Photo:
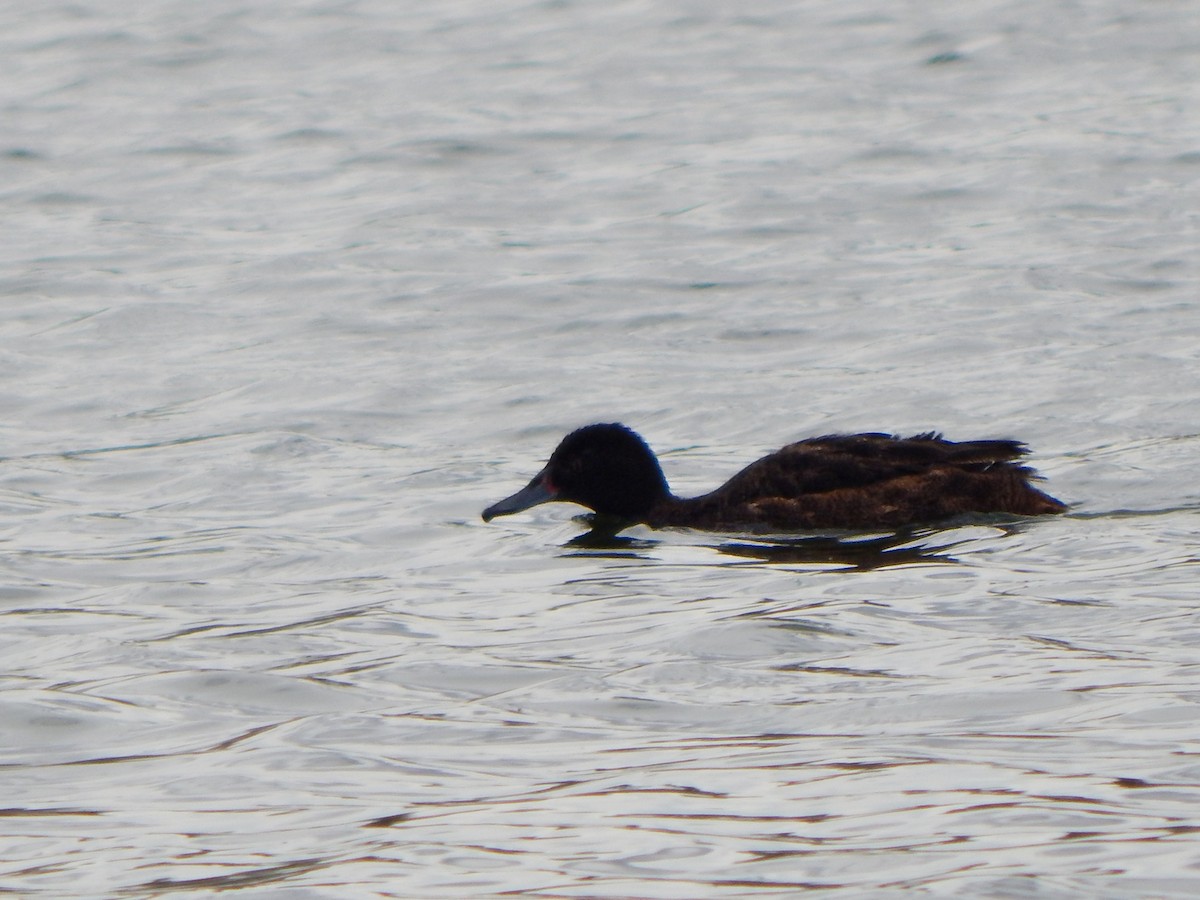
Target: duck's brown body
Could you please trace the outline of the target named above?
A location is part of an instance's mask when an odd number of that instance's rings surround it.
[[[797,442],[751,464],[716,491],[684,501],[671,495],[658,501],[643,518],[646,523],[657,527],[674,526],[731,529],[753,524],[781,530],[827,528],[869,528],[933,522],[971,513],[1005,513],[1032,516],[1063,511],[1065,505],[1029,484],[1033,471],[1013,462],[1025,452],[1023,445],[1012,441],[947,442],[933,433],[900,439],[879,433],[820,437]]]
[[[1005,439],[955,443],[930,432],[904,439],[883,434],[832,435],[800,441],[754,462],[712,493],[689,499],[676,498],[669,490],[656,458],[640,437],[622,425],[589,425],[565,437],[543,470],[523,490],[484,511],[485,521],[555,499],[579,503],[601,514],[658,527],[687,527],[711,530],[797,530],[835,528],[860,529],[930,523],[970,513],[1033,515],[1063,512],[1065,505],[1029,484],[1035,473],[1017,462],[1027,451],[1023,444]]]

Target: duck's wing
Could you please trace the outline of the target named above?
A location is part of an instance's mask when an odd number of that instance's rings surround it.
[[[749,503],[768,498],[792,498],[840,490],[867,488],[901,478],[947,468],[980,471],[1018,459],[1028,451],[1022,443],[1009,440],[989,440],[957,443],[945,440],[934,432],[906,438],[869,433],[850,435],[827,435],[790,444],[746,467],[717,491],[728,503]]]

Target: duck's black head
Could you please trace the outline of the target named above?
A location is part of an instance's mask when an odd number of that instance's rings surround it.
[[[547,501],[566,501],[581,504],[601,515],[635,519],[645,514],[655,503],[669,495],[669,489],[656,457],[640,436],[621,424],[596,424],[581,428],[567,435],[555,450],[543,470],[522,490],[483,511],[484,520],[521,511]]]

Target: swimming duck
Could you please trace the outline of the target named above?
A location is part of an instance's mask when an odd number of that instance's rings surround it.
[[[1063,512],[1065,504],[1030,485],[1037,473],[1015,462],[1028,452],[1024,444],[1015,440],[949,441],[932,432],[905,438],[878,433],[821,436],[795,442],[751,464],[711,493],[687,499],[672,495],[655,454],[638,434],[621,424],[591,424],[565,436],[544,467],[522,490],[482,511],[484,522],[550,501],[575,502],[605,517],[658,527],[684,527],[716,531],[890,528],[938,521],[965,514],[998,513],[1037,515]]]

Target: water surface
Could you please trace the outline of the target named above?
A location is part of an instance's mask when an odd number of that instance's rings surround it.
[[[1197,211],[1200,207],[1200,14],[1187,4],[789,3],[383,3],[54,3],[1,13],[0,161],[6,217],[0,252],[0,509],[3,515],[0,888],[24,896],[199,896],[218,890],[276,897],[790,897],[812,887],[854,895],[1192,897],[1200,884],[1200,642]],[[588,541],[576,508],[549,505],[484,526],[478,511],[527,481],[566,430],[594,420],[623,420],[647,436],[678,492],[706,490],[761,454],[804,435],[859,429],[1023,439],[1070,515],[1028,523],[983,523],[889,535],[761,537],[631,529],[622,541]]]

